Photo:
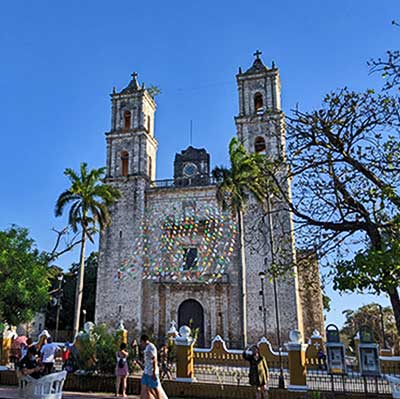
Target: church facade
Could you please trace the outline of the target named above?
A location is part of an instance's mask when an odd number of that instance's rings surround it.
[[[210,156],[205,149],[197,149],[190,146],[175,156],[173,180],[157,181],[155,176],[156,166],[157,142],[154,131],[155,101],[144,85],[139,85],[135,73],[129,85],[121,91],[112,93],[111,130],[106,134],[107,150],[107,183],[117,187],[123,195],[111,208],[111,225],[101,235],[96,301],[96,323],[115,325],[122,319],[130,332],[137,334],[144,331],[158,337],[165,336],[173,320],[179,326],[186,324],[198,329],[198,346],[207,346],[217,334],[223,337],[230,347],[241,347],[243,332],[242,314],[246,314],[248,343],[255,342],[264,335],[273,343],[277,342],[277,320],[280,324],[281,341],[286,341],[290,330],[323,330],[323,325],[305,326],[302,320],[310,320],[309,314],[319,314],[311,320],[323,324],[322,301],[318,266],[311,274],[314,301],[304,301],[311,294],[304,282],[299,288],[292,216],[285,206],[272,198],[267,199],[270,212],[266,216],[264,208],[251,199],[244,216],[245,269],[241,267],[237,225],[234,215],[220,211],[216,198],[216,183],[210,175]],[[239,110],[235,119],[238,139],[249,152],[263,153],[282,161],[282,171],[279,176],[290,195],[290,183],[285,177],[285,138],[284,115],[281,109],[279,71],[273,64],[271,68],[265,67],[257,52],[252,66],[244,72],[240,68],[237,77]],[[269,272],[272,264],[283,265],[292,272],[273,280]]]

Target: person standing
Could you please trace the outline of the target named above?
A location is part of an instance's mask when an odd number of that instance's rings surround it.
[[[165,344],[161,347],[160,352],[160,380],[162,380],[166,378],[168,379],[172,379],[171,366],[170,368],[169,359],[169,355],[168,346]]]
[[[55,357],[56,353],[62,349],[55,343],[53,343],[52,337],[48,337],[47,339],[47,343],[45,343],[42,347],[40,351],[41,355],[41,360],[44,367],[44,374],[48,374],[52,373],[54,369]]]
[[[126,395],[127,377],[129,373],[127,360],[128,358],[127,346],[126,343],[121,343],[119,351],[116,354],[116,392],[115,396],[118,397],[121,384],[122,386],[122,397],[127,397]]]
[[[144,351],[144,366],[143,375],[141,381],[141,392],[140,399],[148,399],[152,398],[159,399],[168,399],[168,398],[163,389],[159,377],[159,372],[157,358],[157,350],[154,344],[150,342],[148,335],[143,334],[140,339],[140,345]]]
[[[255,345],[250,348],[245,350],[243,354],[244,359],[250,362],[249,379],[249,384],[256,387],[256,399],[262,399],[260,398],[268,399],[268,388],[269,372],[267,362],[265,358],[261,355],[258,347]]]

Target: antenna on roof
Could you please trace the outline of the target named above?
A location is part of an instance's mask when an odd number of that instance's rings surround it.
[[[190,146],[192,146],[192,142],[193,126],[193,122],[194,121],[190,120]]]

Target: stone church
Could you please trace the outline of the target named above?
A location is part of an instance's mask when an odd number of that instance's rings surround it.
[[[289,330],[300,329],[308,338],[314,328],[323,331],[322,301],[318,263],[314,262],[303,276],[297,269],[292,216],[282,203],[268,199],[270,211],[266,216],[264,208],[251,200],[244,216],[245,269],[241,267],[238,235],[235,217],[220,210],[216,198],[216,183],[211,176],[210,155],[205,149],[187,148],[175,156],[173,180],[156,181],[157,142],[154,125],[156,101],[144,84],[139,85],[135,72],[128,86],[119,92],[114,89],[111,98],[111,130],[106,133],[107,153],[107,182],[120,190],[123,196],[111,207],[112,223],[100,237],[100,262],[98,271],[95,322],[116,325],[121,318],[130,332],[137,334],[144,331],[158,337],[165,336],[173,320],[179,326],[186,324],[199,329],[198,346],[208,346],[217,333],[225,339],[229,347],[242,347],[244,328],[249,343],[255,342],[264,335],[273,343],[277,343],[277,321],[280,325],[281,342],[287,341]],[[284,116],[281,107],[279,70],[273,65],[266,68],[257,51],[252,66],[244,72],[240,69],[236,76],[239,105],[238,114],[235,118],[238,139],[248,151],[266,154],[282,161],[281,177],[290,195],[290,183],[285,177],[285,137]],[[285,265],[291,272],[274,280],[268,272],[271,264]]]

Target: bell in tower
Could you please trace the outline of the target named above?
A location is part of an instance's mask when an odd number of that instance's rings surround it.
[[[132,176],[146,176],[151,180],[155,180],[155,164],[156,158],[157,142],[154,137],[154,117],[156,106],[154,99],[145,88],[144,83],[140,86],[137,78],[137,74],[135,71],[131,76],[132,78],[128,86],[118,93],[114,89],[111,95],[112,107],[112,113],[111,128],[110,132],[106,133],[107,139],[107,174],[109,178],[118,178]]]
[[[237,81],[239,96],[239,114],[235,119],[237,130],[237,134],[240,141],[245,147],[248,152],[254,152],[266,154],[272,157],[283,157],[284,130],[283,132],[284,121],[283,114],[281,110],[280,89],[280,78],[278,70],[272,62],[271,68],[266,67],[260,57],[261,53],[259,50],[254,53],[255,58],[251,67],[244,72],[239,67],[239,72],[236,77]]]

